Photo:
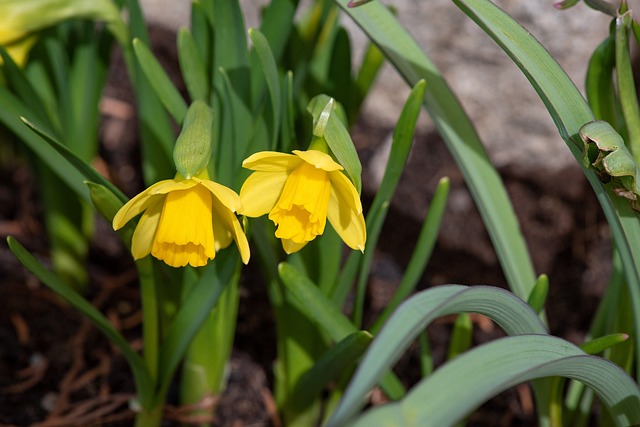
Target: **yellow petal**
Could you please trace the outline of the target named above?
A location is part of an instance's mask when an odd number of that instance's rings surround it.
[[[193,266],[201,266],[206,264],[208,260],[215,258],[215,248],[212,218],[212,196],[208,189],[200,184],[186,190],[178,190],[170,192],[166,196],[158,229],[152,250],[152,255],[163,260],[168,264],[175,267],[184,266],[188,263]]]
[[[266,214],[271,211],[280,197],[289,173],[285,171],[279,172],[255,172],[250,175],[244,183],[240,192],[240,198],[242,203],[242,207],[239,213],[249,217],[259,217]]]
[[[357,191],[349,179],[341,173],[331,173],[331,179],[332,189],[327,214],[329,221],[340,237],[350,248],[363,251],[366,243],[366,227],[362,211],[362,206]]]
[[[343,168],[340,164],[336,163],[331,156],[327,154],[317,150],[310,150],[306,151],[294,150],[293,152],[294,154],[315,167],[327,171],[333,171],[342,170]]]
[[[302,249],[309,242],[297,243],[291,240],[286,239],[282,239],[281,241],[284,250],[287,254],[291,254],[296,252]]]
[[[205,187],[213,194],[214,198],[218,199],[221,203],[233,212],[235,212],[239,210],[241,206],[240,198],[237,193],[231,189],[225,186],[209,180],[203,180],[196,178],[192,179]]]
[[[219,244],[221,248],[227,247],[230,243],[232,237],[236,244],[241,256],[242,261],[245,265],[249,262],[250,256],[250,250],[247,238],[235,214],[228,209],[219,202],[214,199],[213,203],[214,215],[214,229],[217,231],[216,227],[223,227],[227,237],[227,240],[221,240]],[[218,235],[216,235],[216,244],[218,244]]]
[[[118,211],[113,220],[113,227],[115,231],[121,228],[130,220],[144,211],[152,203],[155,195],[165,194],[157,191],[170,186],[176,182],[173,180],[163,180],[151,186],[130,200]]]
[[[132,238],[131,251],[134,258],[136,260],[143,258],[150,254],[151,252],[163,207],[163,199],[158,197],[150,199],[152,202],[147,208],[141,217],[135,230]]]
[[[301,163],[301,159],[295,155],[270,151],[263,151],[252,155],[243,161],[243,167],[252,170],[270,172],[281,172],[294,169],[296,167]]]

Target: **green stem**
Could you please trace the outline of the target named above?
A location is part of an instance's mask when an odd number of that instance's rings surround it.
[[[181,390],[181,404],[196,404],[211,396],[220,394],[225,388],[225,375],[233,344],[239,299],[239,288],[238,284],[240,269],[236,268],[235,272],[213,310],[209,314],[190,344],[185,357],[182,373]],[[200,409],[193,410],[192,415],[213,415],[214,407],[207,406]],[[210,423],[199,423],[200,427],[210,426]]]
[[[553,377],[550,382],[549,405],[549,422],[550,427],[562,427],[562,387],[564,380],[560,377]]]
[[[142,323],[143,345],[143,353],[144,359],[150,374],[151,379],[155,384],[158,378],[159,346],[159,326],[158,303],[151,256],[137,261],[136,264],[138,270],[141,290],[142,313],[143,319]]]
[[[636,162],[640,164],[640,109],[638,104],[637,95],[634,82],[629,51],[629,28],[631,24],[631,14],[628,12],[620,16],[616,17],[615,40],[615,50],[616,76],[621,106],[629,137],[628,146],[634,157]]]
[[[160,427],[162,420],[163,411],[164,405],[159,403],[156,407],[149,411],[143,410],[136,415],[135,423],[135,427]]]

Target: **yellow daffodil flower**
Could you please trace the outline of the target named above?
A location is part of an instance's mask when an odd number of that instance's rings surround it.
[[[270,219],[277,225],[276,236],[281,239],[284,250],[289,254],[296,252],[317,236],[323,233],[327,219],[346,244],[353,249],[364,251],[366,236],[366,229],[359,194],[351,181],[342,173],[343,167],[334,161],[330,155],[318,150],[299,151],[294,149],[293,154],[274,152],[259,152],[246,159],[243,163],[243,167],[254,171],[245,182],[240,192],[243,209],[239,213],[251,217],[258,217],[268,213]]]
[[[232,190],[222,185],[209,180],[205,172],[196,177],[185,179],[179,174],[173,179],[160,181],[136,196],[123,206],[113,219],[113,230],[118,230],[134,217],[143,213],[133,235],[131,249],[134,259],[140,259],[150,254],[173,267],[183,267],[188,264],[195,267],[206,265],[209,260],[214,259],[217,251],[228,246],[234,239],[244,264],[248,263],[250,255],[248,241],[235,214],[241,204],[239,196]]]

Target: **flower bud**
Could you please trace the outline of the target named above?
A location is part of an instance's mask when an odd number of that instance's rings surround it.
[[[184,178],[189,179],[196,175],[206,167],[210,159],[211,155],[213,135],[213,112],[207,104],[201,101],[194,101],[190,106],[186,115],[181,132],[177,139],[173,154],[174,162],[177,170]]]

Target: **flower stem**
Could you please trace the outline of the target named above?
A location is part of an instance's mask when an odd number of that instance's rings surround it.
[[[158,368],[159,330],[158,307],[156,288],[151,257],[146,257],[137,261],[136,264],[138,270],[141,290],[142,313],[143,319],[142,323],[143,345],[143,356],[153,382],[157,382],[158,376]]]
[[[239,299],[239,268],[231,278],[230,282],[220,297],[216,305],[202,325],[190,344],[185,357],[182,374],[181,391],[181,404],[186,405],[202,405],[193,411],[190,415],[213,415],[214,406],[207,403],[207,399],[219,394],[223,391],[226,379],[225,375],[228,362],[232,350]],[[199,423],[200,427],[210,426],[210,423]]]
[[[156,407],[149,411],[143,410],[137,414],[135,422],[135,427],[160,427],[162,420],[164,405],[159,403]]]

